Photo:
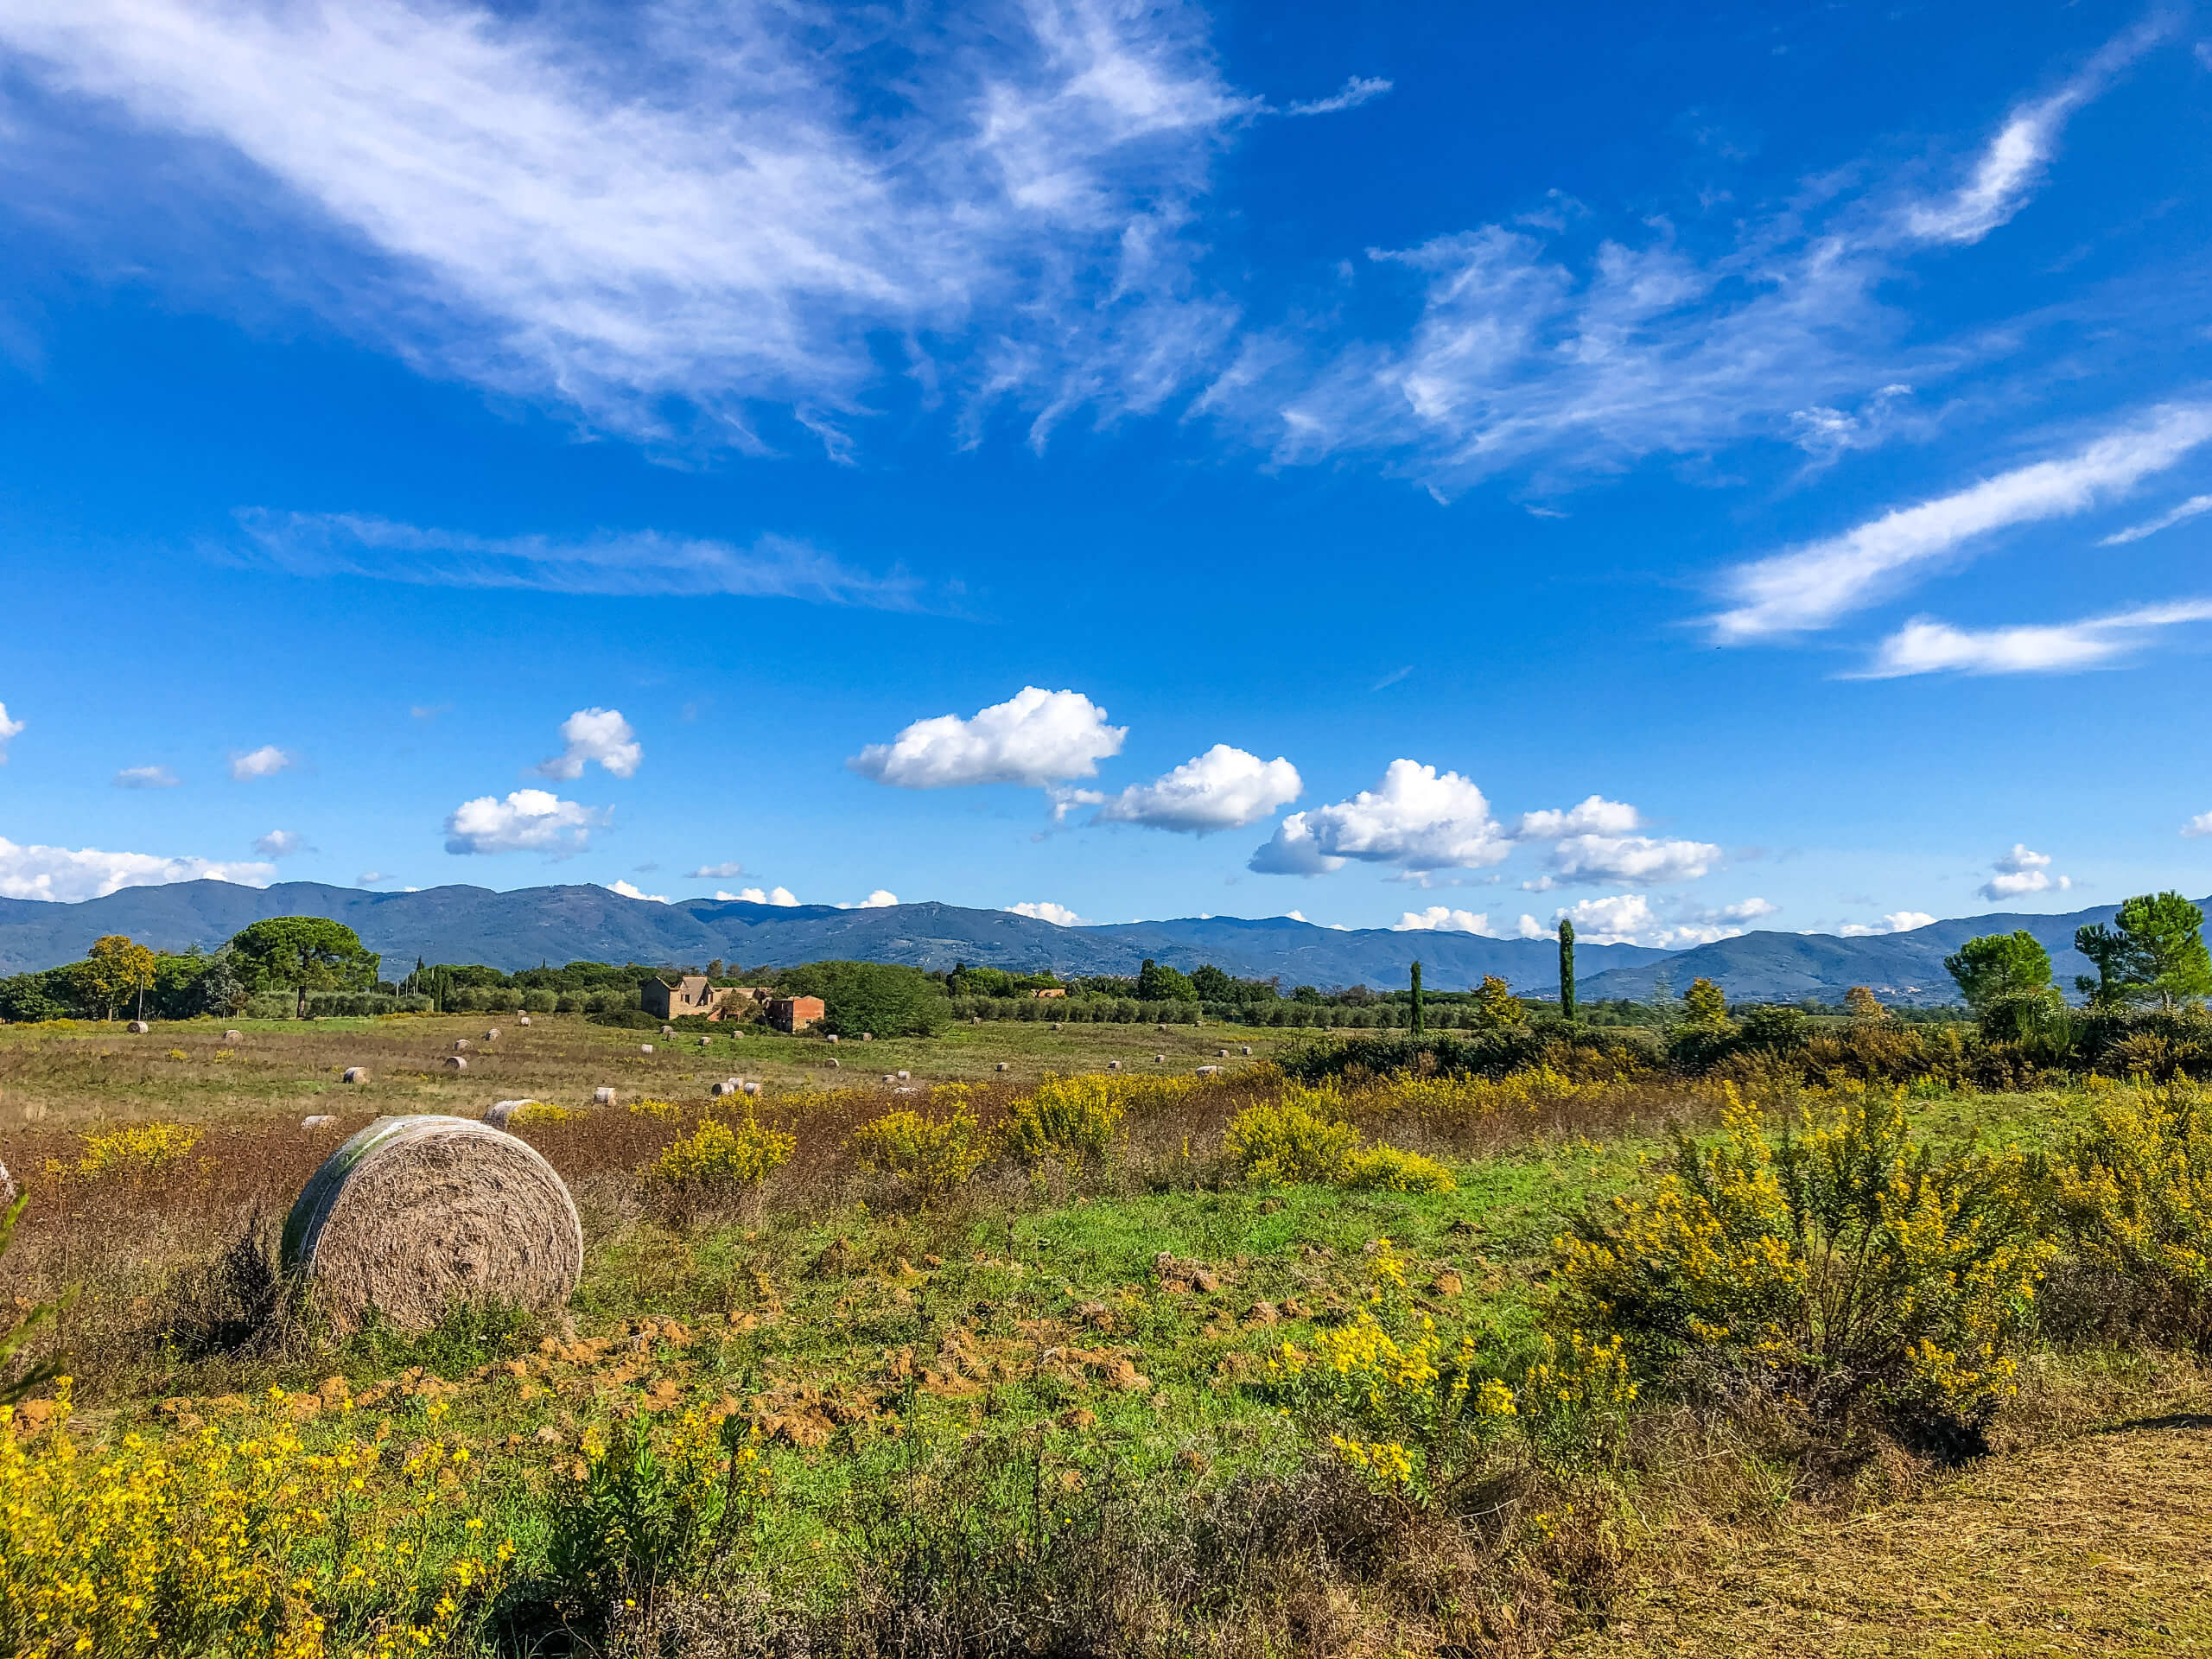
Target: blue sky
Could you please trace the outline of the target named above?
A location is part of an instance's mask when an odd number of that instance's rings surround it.
[[[0,0],[0,528],[15,602],[0,612],[0,894],[61,899],[199,874],[411,887],[594,881],[645,893],[1025,906],[1063,921],[1217,912],[1521,933],[1573,913],[1584,936],[1681,945],[1752,926],[1866,932],[1986,909],[2069,910],[2152,887],[2212,889],[2212,779],[2205,763],[2212,523],[2211,19],[2113,6],[1328,7],[402,4],[394,0]]]

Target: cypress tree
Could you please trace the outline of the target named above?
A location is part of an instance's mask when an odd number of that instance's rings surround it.
[[[1562,916],[1558,929],[1559,954],[1560,1002],[1563,1016],[1570,1020],[1575,1017],[1574,931],[1571,920]]]
[[[1411,963],[1411,980],[1410,1031],[1416,1038],[1425,1032],[1425,1024],[1421,963],[1417,959]]]

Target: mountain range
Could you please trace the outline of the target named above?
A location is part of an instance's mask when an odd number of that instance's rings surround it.
[[[1529,995],[1555,994],[1558,957],[1552,940],[1493,939],[1462,932],[1332,929],[1291,918],[1197,918],[1071,928],[1006,912],[923,902],[861,910],[698,899],[669,903],[627,898],[595,885],[496,891],[464,885],[391,893],[295,881],[261,888],[202,880],[124,890],[75,904],[0,899],[0,976],[80,959],[96,937],[120,932],[159,950],[213,949],[251,921],[281,914],[323,916],[351,925],[394,975],[424,961],[483,963],[506,970],[580,959],[664,966],[781,967],[834,957],[903,963],[942,971],[959,963],[1072,975],[1133,974],[1147,957],[1187,970],[1209,962],[1239,977],[1280,977],[1283,984],[1402,986],[1415,958],[1433,989],[1466,989],[1493,973]],[[1866,984],[1890,1001],[1932,1005],[1957,1000],[1942,959],[1970,937],[2024,928],[2051,950],[2062,986],[2090,966],[2070,948],[2078,925],[2113,919],[2115,906],[2056,916],[1994,914],[1934,923],[1908,933],[1858,938],[1764,931],[1675,951],[1629,944],[1580,944],[1577,992],[1584,998],[1649,998],[1662,978],[1676,995],[1699,976],[1712,978],[1735,1001],[1839,1001],[1850,986]]]

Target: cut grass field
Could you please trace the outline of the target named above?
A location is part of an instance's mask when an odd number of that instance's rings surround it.
[[[128,1035],[120,1024],[0,1027],[0,1131],[36,1123],[58,1129],[156,1118],[234,1128],[313,1114],[479,1113],[499,1098],[530,1097],[582,1107],[604,1085],[621,1098],[703,1099],[709,1083],[738,1074],[779,1092],[861,1087],[904,1069],[920,1085],[950,1082],[1033,1084],[1046,1073],[1103,1071],[1112,1061],[1135,1074],[1188,1074],[1203,1064],[1244,1070],[1295,1039],[1283,1032],[1218,1026],[1138,1026],[1001,1022],[952,1026],[937,1038],[830,1043],[815,1035],[782,1036],[754,1025],[700,1037],[597,1026],[582,1015],[535,1015],[525,1028],[511,1015],[469,1014],[296,1022],[195,1020],[156,1024],[148,1034]],[[456,1039],[469,1042],[465,1072],[445,1067]],[[343,1071],[358,1065],[369,1074],[365,1085],[343,1084]]]
[[[448,1577],[472,1535],[512,1546],[468,1623],[423,1624],[432,1592],[340,1595],[340,1567],[315,1540],[285,1547],[339,1653],[419,1627],[431,1647],[466,1652],[1269,1654],[2146,1654],[2207,1649],[2212,1397],[2193,1363],[2097,1351],[2037,1354],[1986,1458],[1960,1471],[1887,1458],[1824,1476],[1719,1424],[1654,1414],[1605,1473],[1536,1442],[1464,1513],[1429,1514],[1331,1452],[1332,1434],[1362,1433],[1269,1369],[1378,1315],[1397,1334],[1535,1356],[1555,1239],[1569,1215],[1638,1183],[1672,1127],[1710,1124],[1714,1097],[1672,1081],[1538,1091],[1461,1120],[1376,1117],[1367,1133],[1446,1160],[1456,1190],[1419,1193],[1245,1185],[1222,1144],[1230,1114],[1278,1092],[1270,1035],[1223,1029],[967,1026],[933,1041],[838,1046],[754,1035],[696,1043],[539,1015],[530,1027],[474,1017],[251,1027],[227,1046],[219,1029],[0,1030],[0,1159],[29,1177],[36,1205],[0,1270],[0,1300],[85,1287],[60,1332],[74,1351],[77,1440],[96,1457],[133,1433],[171,1447],[283,1430],[311,1455],[357,1456],[385,1512],[421,1516],[416,1558]],[[556,1317],[462,1311],[428,1334],[372,1328],[341,1342],[272,1312],[252,1251],[337,1135],[383,1111],[464,1112],[521,1095],[578,1106],[605,1084],[625,1105],[521,1130],[568,1179],[587,1219],[588,1266],[573,1304]],[[1046,1071],[1190,1073],[1230,1046],[1230,1072],[1131,1113],[1109,1167],[989,1166],[943,1204],[919,1211],[849,1153],[854,1127],[961,1080],[987,1128]],[[596,1613],[573,1600],[576,1504],[624,1502],[607,1448],[662,1435],[664,1480],[682,1435],[741,1427],[747,1483],[710,1564],[679,1549]],[[736,1072],[767,1082],[759,1111],[796,1139],[793,1160],[736,1213],[692,1218],[671,1211],[638,1173],[704,1109],[706,1081]],[[2088,1111],[2083,1093],[1930,1097],[1914,1116],[1946,1139],[2050,1146]],[[74,1161],[87,1132],[147,1121],[202,1126],[192,1153],[156,1178],[84,1177]],[[457,1036],[472,1039],[468,1073],[438,1069]],[[32,1446],[54,1414],[41,1407],[16,1425]],[[679,1103],[673,1118],[626,1109],[643,1096]],[[321,1135],[296,1127],[313,1111],[341,1113]],[[905,1068],[912,1093],[876,1081]]]

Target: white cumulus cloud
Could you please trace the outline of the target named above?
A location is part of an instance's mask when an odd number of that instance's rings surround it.
[[[178,787],[181,781],[169,768],[160,766],[148,766],[120,769],[111,779],[115,786],[128,789],[162,789]]]
[[[1934,924],[1937,918],[1930,913],[1909,911],[1885,913],[1877,924],[1846,923],[1838,929],[1840,936],[1846,938],[1875,937],[1909,932]]]
[[[581,778],[588,764],[596,762],[614,777],[626,779],[634,775],[642,761],[642,747],[628,721],[619,710],[594,707],[574,712],[558,728],[564,745],[563,753],[541,763],[535,770],[550,779],[573,780]]]
[[[489,795],[465,802],[449,815],[445,824],[447,852],[456,855],[493,854],[527,850],[545,851],[562,857],[587,849],[591,830],[609,822],[609,811],[563,800],[549,791],[526,789],[512,791],[504,799]]]
[[[1392,925],[1393,931],[1429,931],[1464,932],[1485,938],[1506,937],[1492,924],[1487,913],[1433,905],[1420,912],[1405,911],[1397,923]]]
[[[1515,834],[1522,839],[1552,839],[1577,835],[1621,836],[1643,827],[1638,810],[1626,804],[1611,801],[1594,792],[1572,808],[1532,811],[1522,814]]]
[[[855,907],[861,909],[892,907],[900,903],[894,893],[879,888],[872,892]]]
[[[997,783],[1042,785],[1060,779],[1095,776],[1096,760],[1120,753],[1128,728],[1109,726],[1106,711],[1072,690],[1050,692],[1031,685],[1007,702],[981,709],[972,718],[950,715],[915,721],[899,732],[889,744],[869,745],[846,763],[850,769],[877,782],[905,788],[926,789]]]
[[[1629,893],[1583,899],[1557,913],[1573,923],[1578,941],[1591,944],[1645,943],[1644,935],[1659,932],[1662,925],[1645,894]]]
[[[222,880],[251,887],[264,887],[276,879],[276,869],[269,863],[211,861],[195,857],[172,857],[90,849],[71,849],[35,844],[22,845],[0,836],[0,897],[71,902],[103,896],[127,887],[155,886],[201,880]]]
[[[1648,886],[1695,880],[1704,876],[1722,856],[1722,849],[1716,844],[1637,836],[1585,835],[1567,836],[1554,842],[1548,871],[1541,884],[1608,883]]]
[[[2053,861],[2052,856],[2030,849],[2023,843],[2016,842],[2010,852],[1992,861],[1993,878],[1976,890],[1982,898],[1992,900],[2012,899],[2048,891],[2067,891],[2074,885],[2070,877],[2054,874],[2050,868]]]
[[[1495,865],[1510,854],[1512,842],[1492,816],[1485,796],[1471,779],[1406,759],[1391,761],[1379,786],[1344,801],[1292,814],[1253,855],[1248,868],[1264,874],[1312,874],[1339,869],[1349,861],[1394,864],[1412,872]]]
[[[1296,768],[1284,757],[1265,761],[1254,753],[1218,743],[1147,785],[1133,785],[1103,799],[1095,821],[1134,823],[1198,834],[1248,825],[1267,817],[1297,798],[1304,787]]]
[[[626,880],[618,880],[609,886],[609,890],[623,897],[639,900],[664,904],[671,902],[667,896],[647,893]]]
[[[27,728],[25,722],[19,719],[10,719],[4,703],[0,703],[0,764],[6,764],[8,744]]]
[[[2009,526],[2082,512],[2169,467],[2212,437],[2212,405],[2181,404],[2159,407],[2132,426],[2110,433],[2069,455],[2016,468],[1949,495],[1888,512],[1838,536],[1733,569],[1723,585],[1738,604],[1710,620],[1717,639],[1730,645],[1822,628],[1961,556],[1974,540]]]
[[[1074,927],[1088,925],[1071,907],[1048,901],[1023,901],[1005,907],[1009,912],[1046,922],[1060,927]]]
[[[251,751],[232,753],[229,759],[229,772],[233,780],[245,781],[269,777],[297,766],[296,755],[273,745],[266,745]]]
[[[769,890],[755,887],[745,888],[735,893],[717,891],[715,896],[718,900],[733,900],[783,907],[798,906],[801,902],[788,888],[779,886]]]
[[[2185,837],[2197,837],[2212,836],[2212,810],[2194,817],[2182,828],[2180,834]]]
[[[312,849],[308,847],[302,836],[296,832],[280,830],[274,830],[252,842],[252,851],[264,858],[279,859]]]
[[[744,872],[742,865],[734,861],[713,865],[703,865],[687,873],[690,879],[729,879],[741,875]]]

